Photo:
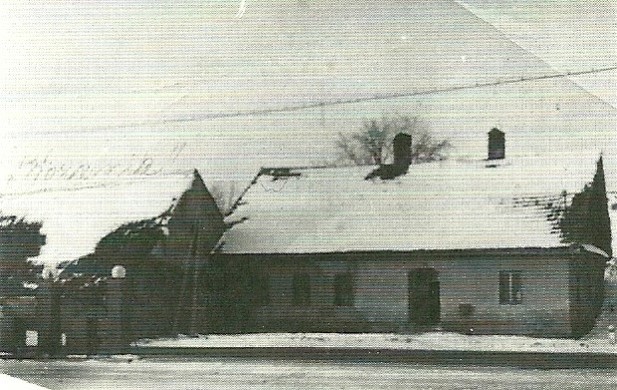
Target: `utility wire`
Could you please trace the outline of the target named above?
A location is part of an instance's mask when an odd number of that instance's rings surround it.
[[[263,109],[233,112],[224,112],[190,116],[192,117],[164,120],[152,122],[144,122],[135,125],[119,126],[124,127],[142,126],[151,123],[172,123],[195,122],[215,119],[260,116],[278,113],[292,112],[332,106],[337,106],[358,103],[373,101],[387,100],[410,97],[433,95],[463,90],[467,90],[495,86],[530,82],[599,73],[613,70],[617,70],[617,65],[609,67],[573,72],[540,75],[536,76],[513,78],[482,83],[466,84],[458,86],[419,91],[397,93],[383,94],[345,99],[326,101],[320,101],[274,108]]]
[[[411,97],[419,97],[472,89],[491,87],[496,87],[509,84],[526,83],[550,79],[564,78],[575,76],[585,75],[617,70],[617,65],[612,65],[607,67],[581,71],[561,73],[545,74],[537,76],[511,78],[481,83],[465,84],[458,86],[432,89],[428,90],[397,93],[388,93],[344,99],[319,101],[287,106],[243,111],[191,115],[191,117],[149,120],[125,124],[89,127],[89,131],[97,131],[134,128],[153,126],[164,124],[199,122],[210,120],[229,118],[266,116],[272,114],[294,112],[336,106],[375,101],[380,101]],[[73,129],[63,131],[49,131],[37,132],[38,135],[46,134],[72,133]],[[590,93],[583,89],[588,95]]]

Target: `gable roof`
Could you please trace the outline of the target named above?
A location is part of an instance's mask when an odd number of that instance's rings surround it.
[[[404,250],[440,250],[506,248],[549,248],[566,246],[557,222],[565,201],[569,206],[573,196],[592,181],[596,167],[595,159],[579,159],[576,164],[570,157],[534,157],[495,161],[442,161],[410,166],[408,173],[393,180],[363,180],[375,167],[359,167],[279,170],[263,169],[239,201],[235,210],[225,221],[231,226],[221,239],[218,250],[223,253],[319,253],[357,251]]]
[[[0,195],[0,212],[6,215],[15,215],[29,220],[42,222],[41,233],[46,236],[46,243],[42,246],[40,254],[34,261],[51,265],[76,259],[93,252],[100,239],[124,224],[157,217],[173,208],[177,199],[198,179],[198,174],[184,174],[148,176],[127,176],[76,182],[64,181],[62,187],[27,192],[23,183],[10,194]]]

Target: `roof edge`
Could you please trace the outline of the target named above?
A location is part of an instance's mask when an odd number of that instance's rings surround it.
[[[591,244],[582,244],[581,243],[580,248],[590,253],[593,253],[609,259],[612,258],[606,252],[599,248]]]
[[[224,240],[210,253],[216,256],[269,256],[277,257],[286,256],[311,256],[315,255],[320,256],[343,255],[369,255],[378,253],[385,254],[412,254],[417,255],[421,254],[440,255],[444,254],[457,255],[465,257],[475,256],[480,254],[497,256],[518,255],[566,254],[572,254],[575,250],[583,248],[583,246],[566,245],[555,247],[520,247],[498,248],[478,248],[456,249],[425,249],[393,250],[389,249],[363,250],[329,251],[319,252],[226,252],[220,250],[224,248]],[[592,245],[587,245],[590,249],[584,248],[586,251],[607,256],[606,253]]]

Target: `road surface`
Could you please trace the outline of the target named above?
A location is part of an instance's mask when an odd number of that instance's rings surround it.
[[[603,369],[570,369],[546,370],[499,367],[455,366],[427,366],[415,364],[383,363],[345,363],[310,361],[242,359],[156,358],[147,358],[133,361],[83,360],[0,360],[0,373],[12,375],[50,389],[174,389],[183,390],[210,389],[376,389],[392,390],[405,389],[561,389],[617,389],[617,370]]]

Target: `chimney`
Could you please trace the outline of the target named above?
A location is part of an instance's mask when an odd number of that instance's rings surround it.
[[[411,163],[411,148],[412,138],[409,134],[403,133],[398,133],[394,138],[393,142],[394,160],[393,165],[397,167],[402,167],[406,171]]]
[[[505,133],[496,128],[492,128],[488,133],[488,160],[505,159]]]
[[[373,179],[373,178],[378,177],[384,180],[390,180],[402,175],[406,174],[411,163],[411,147],[412,137],[405,133],[398,133],[394,138],[393,142],[394,160],[392,164],[381,165],[366,176],[365,180]]]

